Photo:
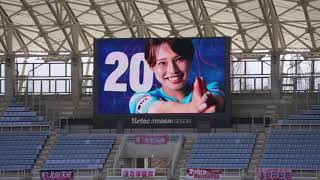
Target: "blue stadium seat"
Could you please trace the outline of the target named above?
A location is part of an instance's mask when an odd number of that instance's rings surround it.
[[[105,162],[115,140],[116,135],[96,134],[85,134],[87,135],[79,134],[69,134],[67,135],[59,135],[57,143],[53,147],[48,159],[45,164],[44,169],[102,169]]]
[[[203,134],[199,135],[191,151],[191,155],[187,161],[187,167],[198,168],[212,168],[235,169],[243,169],[247,168],[255,141],[256,135],[255,133],[214,133],[212,134]]]

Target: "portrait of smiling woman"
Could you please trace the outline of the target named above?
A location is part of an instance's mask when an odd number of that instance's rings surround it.
[[[197,77],[192,85],[188,83],[194,52],[195,51],[191,39],[169,39],[152,39],[146,40],[145,49],[145,59],[153,72],[157,80],[161,85],[161,87],[151,91],[135,93],[131,98],[129,104],[130,113],[211,113],[223,111],[224,105],[224,95],[221,84],[216,81],[205,84],[203,77]]]

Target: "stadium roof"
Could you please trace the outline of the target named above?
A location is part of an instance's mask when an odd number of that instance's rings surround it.
[[[26,56],[35,53],[54,55],[61,54],[83,54],[91,56],[93,52],[93,38],[166,37],[210,37],[227,36],[232,37],[232,49],[233,53],[278,52],[286,52],[292,50],[302,49],[313,52],[320,52],[320,0],[187,0],[9,0],[0,0],[0,15],[1,21],[0,36],[0,54],[19,54]]]

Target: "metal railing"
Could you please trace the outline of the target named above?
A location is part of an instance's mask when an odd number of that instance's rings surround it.
[[[31,172],[29,171],[31,170],[27,171],[29,170],[0,170],[0,177],[20,177],[18,178],[22,177],[26,177],[26,174]]]
[[[1,125],[0,128],[0,132],[14,132],[21,131],[19,132],[32,131],[47,131],[49,130],[49,126],[47,125],[23,125],[25,126],[19,125],[21,126],[16,125],[12,126],[13,125]]]
[[[0,78],[0,95],[4,95],[5,93],[5,79],[1,77]]]
[[[120,141],[119,148],[115,155],[114,160],[113,168],[116,168],[118,165],[119,160],[124,148],[126,140],[126,136],[122,135],[124,136],[119,137],[117,137],[121,139]]]
[[[231,92],[234,93],[270,93],[271,89],[271,78],[270,76],[256,77],[243,77],[233,76],[230,78],[231,88]]]
[[[183,149],[182,144],[183,146],[184,139],[182,135],[180,135],[179,139],[176,145],[176,148],[172,156],[171,163],[171,176],[174,176],[174,172],[176,167],[177,161],[178,163],[179,156],[181,153]]]

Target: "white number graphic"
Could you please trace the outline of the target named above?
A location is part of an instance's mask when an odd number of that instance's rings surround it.
[[[137,53],[132,56],[129,71],[130,69],[129,76],[129,83],[132,90],[136,92],[145,92],[150,90],[152,86],[153,82],[153,74],[152,70],[148,67],[147,63],[144,59],[144,53]],[[117,83],[117,81],[125,72],[128,68],[129,64],[128,62],[128,58],[126,54],[122,52],[112,52],[106,57],[105,64],[112,65],[116,64],[117,60],[118,61],[118,65],[116,68],[107,78],[104,85],[104,91],[126,92],[127,90],[127,83]],[[139,77],[140,79],[140,64],[143,63],[143,81],[140,85]]]
[[[125,92],[127,91],[127,84],[125,83],[117,83],[117,81],[122,74],[124,74],[128,67],[128,59],[127,55],[122,52],[112,52],[106,57],[105,64],[109,64],[114,65],[118,60],[118,65],[116,69],[112,72],[106,80],[105,83],[104,87],[104,91],[108,91]]]
[[[152,86],[153,78],[153,74],[152,70],[148,67],[147,63],[144,59],[144,53],[137,53],[131,57],[130,68],[129,80],[131,89],[136,92],[145,92],[150,90]],[[140,64],[143,63],[143,81],[141,85],[139,81],[140,73]]]

